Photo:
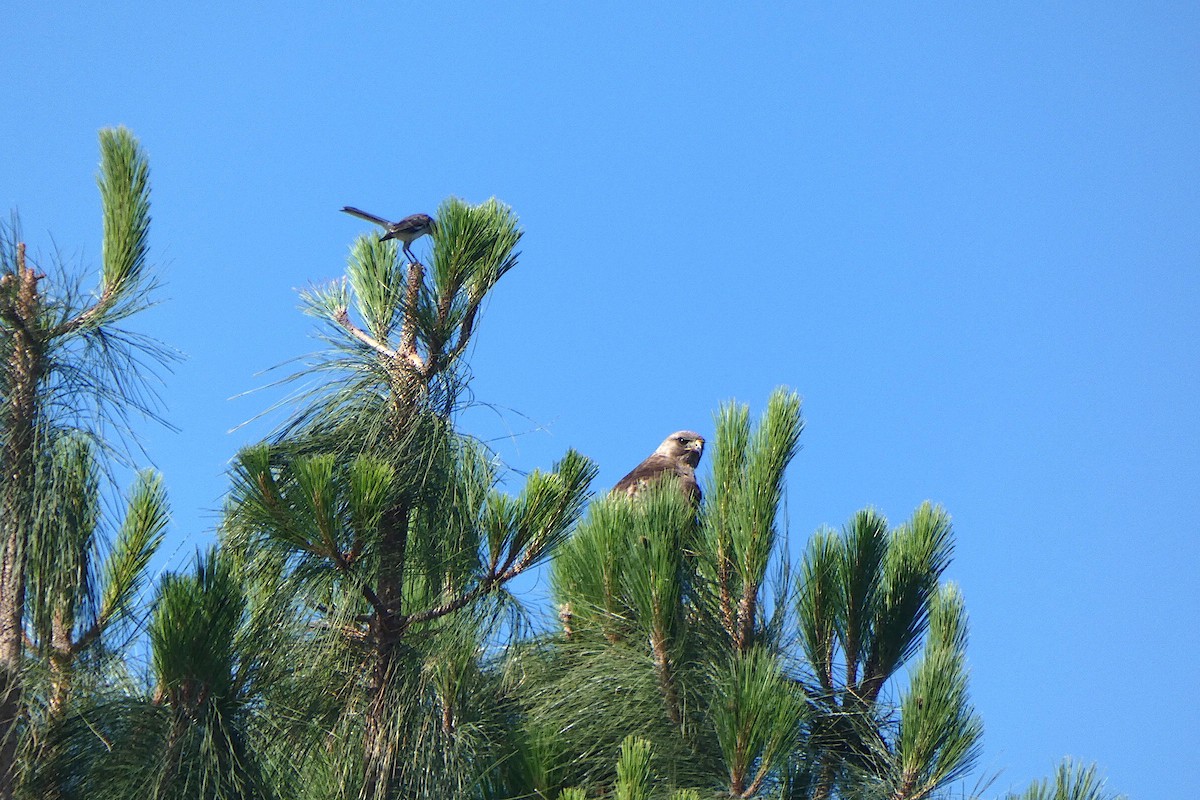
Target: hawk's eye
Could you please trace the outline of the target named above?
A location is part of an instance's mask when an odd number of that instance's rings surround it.
[[[679,437],[681,438],[677,438],[677,441],[681,444],[687,445],[688,441],[686,438]]]

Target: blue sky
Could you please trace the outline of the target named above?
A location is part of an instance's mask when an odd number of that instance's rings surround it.
[[[451,193],[477,203],[493,195],[514,206],[526,230],[520,266],[501,281],[485,312],[471,358],[477,407],[462,418],[518,471],[547,466],[571,446],[600,462],[599,489],[610,485],[677,427],[712,433],[712,412],[735,397],[759,412],[772,387],[786,384],[804,395],[807,429],[790,474],[786,516],[794,552],[813,530],[871,504],[899,523],[925,498],[944,504],[954,517],[959,549],[950,576],[961,584],[971,616],[972,695],[987,725],[982,773],[1000,773],[986,797],[1047,774],[1063,754],[1100,762],[1114,787],[1139,798],[1195,795],[1200,693],[1190,676],[1200,655],[1197,533],[1200,426],[1200,224],[1200,8],[1193,3],[867,4],[843,9],[804,4],[424,4],[111,4],[18,4],[6,11],[0,145],[0,206],[19,209],[32,250],[59,249],[91,270],[99,263],[98,128],[125,123],[149,152],[154,186],[152,244],[165,299],[138,326],[187,354],[164,388],[167,415],[180,433],[145,427],[146,448],[166,477],[176,514],[170,548],[176,564],[211,537],[231,455],[266,429],[260,424],[227,433],[272,402],[259,372],[317,347],[293,289],[339,276],[351,241],[367,227],[336,210],[348,203],[389,217],[430,210]]]

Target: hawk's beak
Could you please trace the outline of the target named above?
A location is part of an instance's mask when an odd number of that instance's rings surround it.
[[[704,448],[704,441],[700,440],[690,442],[687,446],[687,449],[702,453]]]

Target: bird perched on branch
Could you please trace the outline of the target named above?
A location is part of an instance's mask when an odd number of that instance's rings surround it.
[[[702,455],[705,441],[701,435],[692,431],[684,430],[673,433],[664,440],[654,452],[618,482],[611,492],[615,494],[623,493],[634,498],[646,486],[666,476],[672,476],[678,480],[682,492],[693,506],[698,506],[701,499],[701,491],[695,476],[695,469]]]
[[[401,242],[403,251],[412,261],[417,261],[410,248],[411,243],[422,236],[434,232],[437,223],[427,214],[419,213],[408,216],[396,222],[391,222],[385,219],[353,207],[346,206],[340,209],[344,212],[379,225],[386,229],[386,233],[380,237],[381,241],[395,239]]]

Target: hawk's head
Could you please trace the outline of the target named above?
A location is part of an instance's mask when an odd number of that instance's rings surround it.
[[[654,453],[665,456],[687,464],[693,468],[697,466],[701,457],[705,442],[704,438],[699,434],[692,431],[684,430],[673,433],[665,439]]]

